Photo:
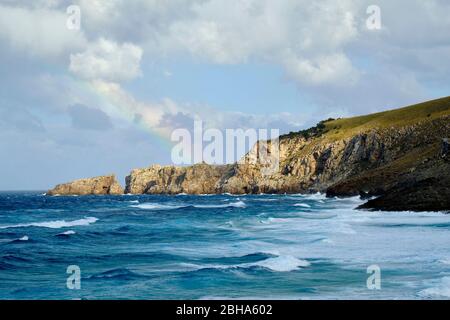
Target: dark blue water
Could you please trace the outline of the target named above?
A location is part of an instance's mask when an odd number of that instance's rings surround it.
[[[50,197],[31,192],[27,193],[0,193],[0,299],[198,299],[229,298],[332,299],[379,299],[384,298],[445,299],[450,297],[450,216],[439,213],[373,213],[353,210],[361,201],[355,198],[343,200],[326,198],[320,195],[187,196],[114,196]],[[381,268],[381,289],[369,290],[367,286],[367,268],[370,264]],[[72,290],[67,288],[67,267],[77,265],[81,271],[80,290]]]

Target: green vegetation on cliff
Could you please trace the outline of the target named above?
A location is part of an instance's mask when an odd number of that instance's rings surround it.
[[[367,115],[348,118],[344,118],[325,122],[325,126],[326,136],[331,139],[336,140],[351,136],[358,132],[363,132],[372,129],[379,129],[391,127],[399,127],[417,123],[421,121],[432,120],[446,115],[450,115],[450,97],[438,99],[397,109]]]
[[[426,120],[432,120],[446,115],[450,115],[450,96],[397,109],[360,116],[353,117],[349,118],[329,119],[321,121],[315,126],[307,129],[296,132],[291,132],[287,134],[280,136],[280,139],[288,139],[301,136],[306,139],[322,137],[332,140],[336,140],[351,136],[357,133],[375,129],[404,126]]]

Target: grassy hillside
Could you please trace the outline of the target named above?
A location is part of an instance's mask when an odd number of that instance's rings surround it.
[[[339,119],[331,121],[325,122],[325,131],[328,137],[334,139],[340,139],[352,134],[374,128],[394,127],[407,125],[424,120],[429,120],[450,114],[450,97],[447,97],[430,101],[398,109],[361,116],[350,118]]]
[[[375,128],[380,128],[402,126],[418,122],[424,120],[431,120],[446,115],[450,115],[450,97],[446,97],[439,99],[433,100],[414,105],[401,108],[357,117],[328,120],[320,122],[316,127],[282,136],[280,138],[289,138],[300,135],[306,138],[314,136],[321,137],[327,140],[336,140],[351,136],[359,132],[363,132]]]

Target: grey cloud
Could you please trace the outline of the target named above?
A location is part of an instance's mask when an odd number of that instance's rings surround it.
[[[71,118],[72,124],[73,127],[78,129],[101,130],[107,130],[112,128],[112,124],[110,119],[107,114],[100,110],[96,109],[83,105],[78,104],[69,107],[69,114]]]
[[[3,105],[0,109],[0,130],[4,131],[11,130],[22,132],[39,133],[45,132],[45,128],[40,119],[36,116],[31,113],[25,108],[16,106],[12,106],[7,102],[0,102]]]
[[[159,124],[160,127],[179,128],[185,128],[189,130],[193,129],[194,120],[193,116],[186,113],[180,112],[175,113],[177,114],[172,114],[166,113],[162,116],[160,121]]]

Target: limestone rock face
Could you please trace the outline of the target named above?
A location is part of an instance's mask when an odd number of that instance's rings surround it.
[[[187,167],[166,166],[154,165],[148,168],[132,170],[131,174],[126,177],[126,186],[125,193],[138,194],[176,194],[180,193],[197,194],[218,193],[220,188],[219,182],[221,178],[230,168],[230,166],[213,166],[202,163]]]
[[[413,131],[408,130],[404,131],[414,133],[402,139],[396,144],[398,149],[397,155],[378,167],[369,168],[334,184],[327,189],[327,196],[351,196],[360,195],[366,197],[377,196],[360,207],[360,209],[391,211],[450,211],[450,163],[447,159],[445,141],[440,138],[447,135],[450,131],[450,119],[445,118],[440,121],[436,121],[430,125],[424,126],[416,125]]]
[[[123,189],[117,181],[114,175],[109,175],[107,176],[101,176],[92,178],[82,179],[77,180],[67,183],[57,185],[55,188],[48,191],[46,195],[108,195],[106,194],[114,195],[123,194]]]
[[[426,168],[417,164],[430,156],[439,157],[440,151],[435,148],[450,131],[449,116],[402,127],[362,130],[345,138],[330,140],[323,136],[307,138],[301,136],[291,137],[281,137],[279,143],[279,164],[276,170],[267,174],[261,164],[251,160],[255,158],[253,149],[237,163],[231,165],[217,166],[198,164],[187,167],[165,166],[154,165],[148,168],[133,170],[126,180],[126,193],[139,194],[175,194],[179,193],[198,194],[230,193],[235,194],[270,193],[295,193],[328,192],[330,196],[350,196],[369,193],[373,195],[378,195],[393,187],[401,180],[401,176],[407,174],[425,179],[439,173],[429,171],[426,175]],[[409,172],[415,167],[416,172]]]
[[[280,139],[280,164],[278,172],[270,175],[262,175],[259,167],[254,165],[235,165],[232,176],[222,181],[221,191],[233,193],[259,193],[325,192],[330,189],[330,195],[358,195],[366,189],[361,180],[351,186],[347,183],[363,174],[373,173],[369,181],[374,181],[372,191],[381,190],[391,187],[401,172],[407,172],[415,167],[419,168],[413,175],[417,176],[423,168],[417,166],[416,162],[420,162],[429,157],[439,156],[439,152],[436,148],[442,137],[450,133],[450,117],[443,118],[398,128],[371,129],[340,140],[328,141],[319,137],[311,139],[298,138]],[[391,179],[385,179],[386,173],[390,174]],[[386,167],[391,168],[386,172]]]

